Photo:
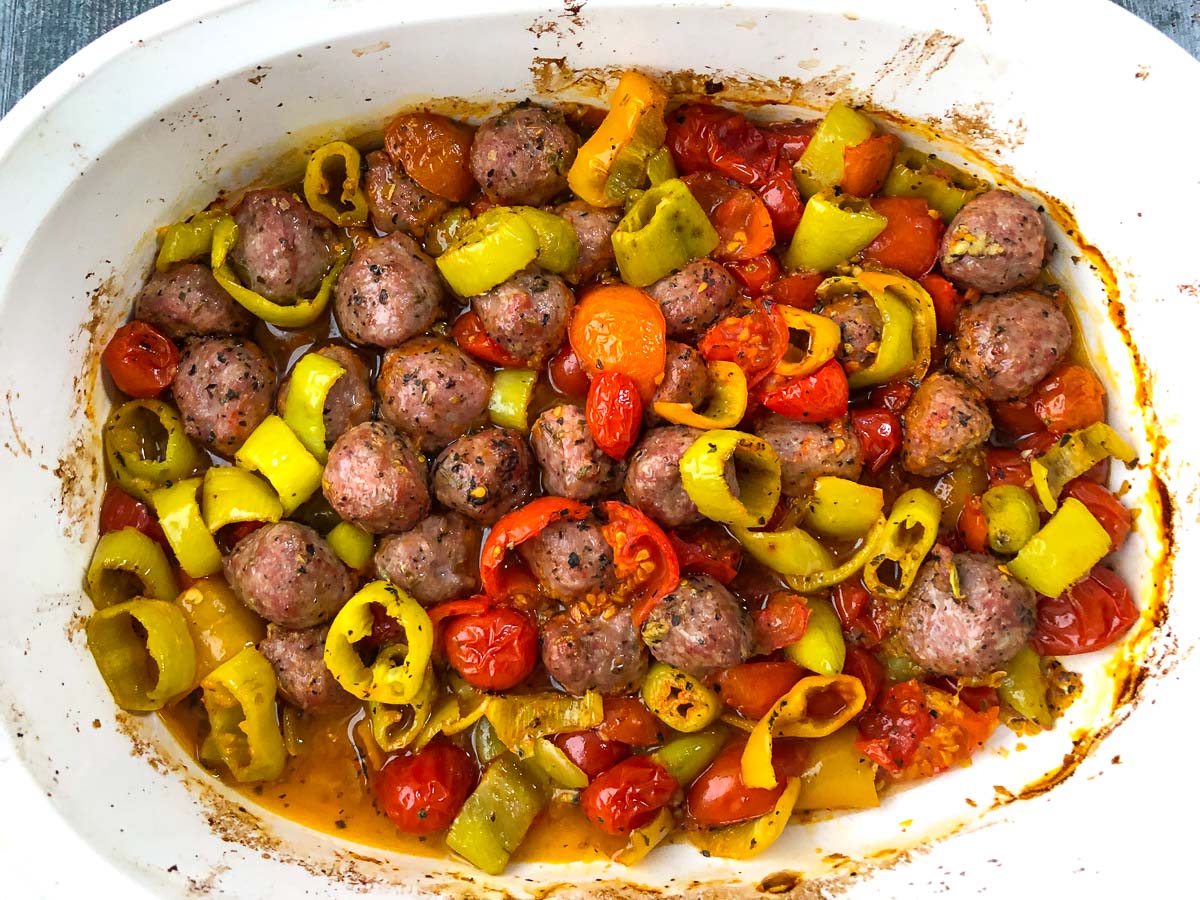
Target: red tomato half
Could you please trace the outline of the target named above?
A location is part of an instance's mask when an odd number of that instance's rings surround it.
[[[818,287],[825,277],[822,273],[800,272],[780,278],[768,287],[765,295],[771,302],[810,311],[816,306],[816,292]]]
[[[511,354],[487,334],[477,313],[470,309],[453,323],[452,332],[455,341],[463,351],[485,362],[502,367],[518,367],[526,365],[523,360]]]
[[[911,278],[920,278],[928,273],[937,260],[944,227],[940,216],[936,211],[932,212],[924,199],[904,197],[881,197],[871,200],[872,207],[887,218],[887,226],[863,252],[863,257],[876,262],[885,267],[897,270]]]
[[[862,684],[866,695],[865,708],[873,705],[879,694],[885,679],[885,673],[882,663],[869,651],[861,647],[848,647],[842,673],[858,678]]]
[[[902,430],[900,418],[896,413],[885,409],[855,409],[851,413],[851,425],[862,446],[864,466],[870,474],[879,474],[902,445]]]
[[[772,254],[767,253],[742,261],[731,260],[724,263],[725,267],[750,297],[754,298],[762,295],[772,283],[780,277],[781,266]]]
[[[843,176],[841,187],[844,192],[856,197],[869,197],[881,188],[890,170],[896,153],[900,147],[900,139],[891,134],[881,134],[844,149],[843,154]]]
[[[460,616],[450,620],[443,631],[447,660],[469,684],[482,690],[501,691],[514,687],[530,675],[539,658],[538,632],[535,624],[524,614],[510,607],[497,607],[477,615]]]
[[[1088,577],[1057,598],[1042,597],[1039,602],[1036,628],[1032,641],[1034,648],[1042,655],[1070,655],[1094,651],[1108,646],[1128,630],[1138,618],[1139,612],[1128,587],[1121,577],[1109,569],[1097,566]]]
[[[679,785],[663,766],[644,756],[634,756],[623,761],[594,779],[580,795],[580,807],[594,825],[609,834],[623,835],[649,822],[659,810],[668,804]]]
[[[741,715],[753,720],[759,719],[800,680],[805,670],[789,661],[763,661],[744,663],[721,671],[713,681],[713,687],[725,705]]]
[[[602,371],[592,380],[586,403],[586,417],[589,430],[597,446],[607,455],[616,459],[623,459],[638,438],[642,422],[643,408],[637,385],[628,375],[614,371]]]
[[[742,546],[721,526],[712,522],[705,522],[700,524],[670,531],[667,535],[676,554],[681,574],[707,574],[726,586],[736,577],[743,558]]]
[[[162,331],[145,322],[134,320],[118,329],[103,352],[102,361],[117,387],[126,394],[135,398],[152,398],[158,396],[174,379],[180,358],[179,349]]]
[[[114,485],[110,485],[105,492],[101,507],[99,528],[101,535],[127,527],[132,527],[159,543],[166,550],[171,550],[155,515],[147,504],[129,495]]]
[[[1036,387],[1029,399],[1030,407],[1047,429],[1060,434],[1081,429],[1104,420],[1105,391],[1098,378],[1091,370],[1079,365],[1069,364],[1052,373]]]
[[[934,305],[938,330],[948,335],[954,331],[960,309],[964,303],[964,299],[951,282],[939,275],[931,273],[919,279],[920,283],[930,295]]]
[[[981,499],[977,494],[968,497],[962,508],[957,525],[965,546],[971,551],[977,553],[988,553],[988,540],[986,518],[982,509]]]
[[[551,387],[568,397],[587,397],[590,385],[590,379],[582,363],[569,344],[565,343],[551,359],[548,368],[548,373]]]
[[[790,331],[781,314],[757,302],[750,311],[743,315],[726,317],[710,328],[701,339],[698,346],[707,362],[722,361],[734,362],[745,372],[748,385],[753,386],[767,376],[783,357],[790,343]]]
[[[781,386],[763,394],[761,401],[765,407],[777,413],[802,422],[824,423],[846,416],[849,400],[849,387],[845,372],[837,361],[831,359],[815,372],[809,375],[788,378]]]
[[[711,256],[720,261],[747,261],[767,253],[775,244],[774,230],[767,208],[754,192],[712,172],[698,172],[683,176],[682,180],[703,209],[721,239]]]
[[[779,783],[775,789],[747,788],[741,778],[741,759],[746,743],[745,739],[738,737],[726,746],[707,769],[693,783],[687,793],[686,805],[688,817],[700,826],[711,827],[726,825],[762,816],[771,810],[786,787],[786,779],[802,774],[807,756],[807,751],[803,743],[789,739],[775,739],[772,760]]]
[[[665,740],[666,736],[662,723],[645,706],[638,697],[606,696],[603,700],[604,717],[602,723],[594,728],[595,732],[602,740],[623,743],[633,747],[647,747],[660,745]]]
[[[629,745],[616,741],[605,741],[592,731],[577,731],[556,735],[553,739],[554,744],[562,750],[566,756],[588,776],[589,780],[606,771],[630,755]]]
[[[844,631],[851,637],[861,641],[867,647],[876,647],[883,639],[886,634],[886,623],[887,609],[883,603],[876,600],[863,583],[861,577],[855,577],[841,583],[834,588],[831,599]]]
[[[430,744],[417,754],[395,757],[385,764],[374,781],[375,794],[381,808],[402,832],[413,834],[426,834],[448,828],[474,786],[476,778],[475,767],[468,753],[452,744],[439,740]]]
[[[751,611],[756,640],[760,653],[769,654],[801,639],[805,633],[811,612],[803,597],[789,591],[777,591],[769,595],[762,609]]]
[[[635,627],[640,628],[655,604],[679,585],[679,563],[670,541],[660,527],[635,507],[616,501],[605,501],[601,506],[607,521],[600,527],[606,541],[613,548],[613,559],[620,590],[624,595],[633,599],[632,615]]]

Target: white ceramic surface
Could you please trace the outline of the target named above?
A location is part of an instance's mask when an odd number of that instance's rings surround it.
[[[1189,105],[1200,87],[1197,64],[1146,25],[1104,2],[816,0],[793,2],[506,4],[452,0],[434,4],[365,0],[175,1],[118,29],[72,58],[23,100],[0,125],[0,483],[6,503],[0,533],[6,580],[0,636],[0,877],[4,896],[301,896],[402,895],[433,889],[461,867],[447,861],[403,860],[236,809],[174,745],[151,720],[119,719],[86,651],[78,624],[89,606],[78,587],[95,533],[98,429],[108,402],[93,387],[95,354],[122,318],[153,254],[154,228],[261,174],[271,160],[333,130],[375,125],[403,104],[446,95],[504,102],[538,95],[534,72],[625,65],[787,81],[804,103],[819,109],[841,96],[938,124],[1073,209],[1083,233],[1112,263],[1131,333],[1146,364],[1154,415],[1145,420],[1134,406],[1131,356],[1108,316],[1102,284],[1084,260],[1060,251],[1055,269],[1084,301],[1083,328],[1102,353],[1115,419],[1150,460],[1152,445],[1175,508],[1174,596],[1168,621],[1146,648],[1155,670],[1121,724],[1067,782],[1045,795],[984,813],[1001,786],[1015,793],[1058,764],[1075,731],[1104,720],[1105,681],[1097,678],[1057,732],[1024,742],[1003,735],[970,767],[896,795],[880,809],[792,830],[769,854],[739,866],[670,847],[633,872],[596,866],[519,867],[499,883],[518,895],[555,882],[583,892],[598,879],[623,877],[680,892],[692,881],[757,880],[782,868],[820,875],[825,855],[907,847],[962,822],[972,827],[848,888],[850,896],[923,896],[949,891],[1000,897],[1060,890],[1103,897],[1147,888],[1174,895],[1191,867],[1189,830],[1167,824],[1199,799],[1189,767],[1196,740],[1198,541],[1195,499],[1200,428],[1191,413],[1200,304],[1192,221],[1200,199],[1193,153],[1200,135]],[[1146,528],[1121,559],[1126,574],[1146,593],[1158,544]],[[1130,499],[1152,519],[1146,466],[1130,476]]]

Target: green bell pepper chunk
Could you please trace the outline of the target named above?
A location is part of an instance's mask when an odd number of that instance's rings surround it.
[[[691,734],[687,734],[668,742],[650,754],[650,758],[664,767],[673,778],[683,787],[690,785],[711,763],[725,745],[728,735],[728,730],[722,726],[717,725],[712,728]]]
[[[1012,575],[1032,589],[1047,597],[1058,597],[1088,574],[1091,570],[1111,549],[1111,539],[1108,533],[1084,504],[1073,498],[1068,498],[1049,521],[1022,548],[1007,566]]]
[[[869,245],[887,226],[887,218],[873,209],[867,201],[827,189],[813,195],[806,204],[791,244],[785,256],[785,264],[789,269],[821,272],[828,271],[849,260]]]
[[[948,223],[968,201],[988,190],[989,186],[978,178],[932,155],[910,148],[903,148],[897,153],[892,167],[882,189],[882,195],[890,197],[914,197],[924,199]]]
[[[876,128],[869,118],[839,101],[833,105],[819,124],[802,156],[793,168],[793,175],[802,196],[806,199],[821,191],[840,184],[844,175],[844,156],[846,148],[855,146],[872,137]]]
[[[471,731],[471,743],[477,758],[481,764],[486,765],[507,752],[507,748],[500,739],[490,721],[485,716],[477,720]]]
[[[450,826],[446,836],[446,845],[478,868],[491,875],[500,875],[548,800],[547,787],[540,772],[532,765],[505,754],[490,764],[473,793],[469,796]]]
[[[981,503],[986,522],[989,546],[995,553],[1008,555],[1017,553],[1041,527],[1036,503],[1026,490],[1015,485],[1001,485],[990,489],[983,494]]]
[[[704,211],[681,179],[669,179],[647,190],[620,221],[611,239],[622,280],[636,287],[644,287],[686,266],[689,262],[708,255],[718,245],[719,237]]]

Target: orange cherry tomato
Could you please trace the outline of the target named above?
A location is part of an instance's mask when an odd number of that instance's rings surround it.
[[[146,322],[134,320],[118,329],[103,352],[102,361],[116,385],[124,393],[135,398],[150,398],[158,396],[174,379],[180,359],[179,349],[163,332]]]
[[[1016,400],[996,401],[991,404],[991,411],[994,424],[1011,438],[1018,439],[1044,431],[1045,427],[1042,421],[1030,406],[1029,398]]]
[[[788,661],[762,661],[744,663],[721,671],[713,681],[713,688],[725,705],[744,717],[754,720],[759,719],[800,680],[804,672],[800,666]]]
[[[623,459],[638,438],[642,422],[643,408],[637,385],[630,376],[618,371],[602,371],[592,380],[586,403],[586,417],[589,430],[597,446],[606,454],[615,459]]]
[[[566,397],[587,397],[590,385],[590,379],[579,358],[568,343],[562,346],[550,360],[548,370],[550,385]]]
[[[463,351],[485,362],[502,367],[522,367],[527,363],[519,358],[512,355],[487,334],[477,313],[470,309],[454,321],[452,328],[453,339]]]
[[[935,211],[931,211],[925,200],[919,198],[899,197],[882,197],[871,200],[872,207],[887,218],[887,226],[863,252],[864,259],[872,260],[887,268],[895,269],[912,278],[920,278],[928,273],[937,260],[944,228],[940,215]]]
[[[1068,364],[1053,372],[1036,387],[1029,399],[1030,408],[1048,430],[1060,434],[1081,429],[1104,420],[1105,391],[1097,376],[1090,370],[1080,365]]]
[[[683,176],[682,180],[703,209],[720,236],[720,240],[712,255],[716,260],[745,261],[761,256],[775,246],[774,231],[768,209],[754,192],[731,181],[714,172],[697,172]]]
[[[651,399],[664,372],[666,356],[666,322],[658,304],[643,291],[626,285],[606,285],[587,291],[576,307],[569,331],[570,344],[586,371],[593,376],[600,371],[613,371],[623,373],[634,380],[644,403]]]
[[[404,168],[405,173],[424,189],[454,202],[462,202],[470,196],[476,187],[476,183],[470,171],[469,156],[475,130],[469,126],[434,113],[406,113],[392,120],[385,132],[385,148],[390,157]]]
[[[856,197],[867,197],[880,190],[891,168],[894,158],[901,145],[900,140],[893,134],[879,134],[844,150],[844,172],[841,187],[844,192]]]

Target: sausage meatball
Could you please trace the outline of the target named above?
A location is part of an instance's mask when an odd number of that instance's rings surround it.
[[[551,596],[565,603],[581,600],[589,595],[609,590],[616,585],[612,548],[605,539],[599,526],[593,519],[579,521],[558,521],[547,526],[538,534],[518,546],[517,551],[541,584]]]
[[[580,252],[575,265],[564,277],[572,284],[580,284],[591,280],[601,273],[615,267],[615,256],[612,248],[611,237],[622,216],[622,210],[618,208],[606,209],[592,206],[580,200],[573,200],[555,207],[552,211],[570,223],[575,231],[580,243]]]
[[[695,343],[705,331],[728,313],[738,294],[738,284],[722,265],[706,257],[692,262],[679,271],[663,278],[648,287],[647,292],[659,303],[666,321],[667,335],[672,338]]]
[[[175,341],[190,337],[210,335],[245,335],[251,333],[255,318],[219,285],[208,266],[195,263],[180,263],[163,272],[155,272],[139,294],[135,304],[134,317],[154,325]]]
[[[491,388],[491,376],[487,371],[453,344],[443,339],[424,337],[416,338],[385,354],[377,381],[381,416],[414,437],[423,452],[437,451],[465,432],[484,424]]]
[[[664,376],[646,411],[647,421],[658,422],[658,417],[652,412],[654,402],[688,403],[696,410],[701,410],[709,394],[711,383],[706,363],[700,353],[689,345],[667,340]]]
[[[396,429],[384,422],[367,422],[351,428],[338,438],[329,454],[322,481],[324,495],[338,516],[374,534],[404,531],[412,527],[428,513],[430,504],[425,465]]]
[[[229,254],[229,260],[245,286],[272,301],[283,303],[314,294],[335,259],[336,231],[328,220],[312,211],[294,195],[285,190],[268,189],[247,192],[233,215],[238,228],[237,239]]]
[[[1003,292],[1031,284],[1038,276],[1047,252],[1044,225],[1038,210],[1028,201],[1007,191],[996,189],[969,200],[955,216],[943,236],[941,247],[941,265],[943,273],[963,288],[975,288],[986,294]]]
[[[902,466],[915,475],[934,476],[944,474],[979,449],[990,436],[992,425],[988,410],[965,383],[951,375],[938,373],[926,378],[918,388],[902,414],[903,430]]]
[[[734,596],[719,582],[707,575],[683,577],[677,588],[657,603],[642,626],[641,634],[654,658],[700,678],[744,662],[753,653],[754,639],[749,617]]]
[[[431,514],[408,532],[382,537],[374,556],[375,567],[380,575],[410,594],[421,603],[428,606],[474,594],[479,590],[479,559],[481,532],[475,524],[456,512]]]
[[[181,414],[186,433],[220,455],[231,456],[271,411],[276,385],[276,370],[273,362],[257,345],[245,339],[230,337],[205,337],[192,339],[185,344],[172,388],[173,397]]]
[[[534,493],[536,485],[536,466],[521,434],[509,429],[489,427],[459,438],[442,452],[435,462],[432,478],[433,491],[441,504],[483,524],[492,525],[503,515],[525,504]]]
[[[337,280],[334,303],[334,315],[344,336],[355,343],[386,347],[394,347],[428,330],[439,317],[446,294],[433,261],[410,236],[397,232],[355,250]]]
[[[387,234],[397,231],[406,232],[420,239],[452,206],[448,201],[422,188],[404,173],[400,165],[394,162],[385,151],[379,150],[366,155],[367,170],[364,185],[372,224],[377,231]]]
[[[676,527],[701,521],[703,517],[683,487],[679,466],[680,458],[703,432],[690,426],[664,426],[647,431],[630,458],[623,488],[630,503],[663,526]],[[736,477],[731,477],[730,485],[736,484]],[[728,474],[733,475],[731,464]]]
[[[588,428],[584,409],[575,405],[560,405],[547,410],[536,419],[530,432],[533,451],[542,472],[542,484],[548,494],[579,500],[590,500],[616,493],[620,490],[625,471],[623,462],[610,457],[598,448]]]
[[[486,333],[510,354],[525,361],[532,367],[538,367],[561,346],[565,337],[571,309],[574,305],[574,295],[562,278],[532,266],[473,299],[472,305]]]
[[[566,190],[568,171],[575,159],[580,143],[578,135],[567,125],[560,113],[534,106],[515,108],[486,121],[477,130],[470,150],[470,170],[490,200],[500,204],[544,205]]]
[[[861,476],[863,465],[863,453],[861,443],[846,419],[835,420],[824,425],[800,422],[780,415],[773,414],[763,419],[754,429],[754,433],[771,445],[780,459],[783,493],[789,496],[801,496],[811,489],[816,478],[822,476],[835,476],[855,481]]]
[[[258,649],[274,668],[278,690],[284,700],[306,712],[335,708],[351,700],[351,695],[341,687],[325,665],[324,658],[324,644],[329,631],[328,624],[295,630],[269,624],[265,638],[258,644]]]
[[[623,693],[634,688],[640,683],[648,668],[648,652],[633,626],[631,608],[610,608],[589,618],[578,620],[568,613],[560,614],[548,620],[541,628],[542,643],[541,658],[547,671],[569,694],[582,695],[589,691],[611,694]]]
[[[864,369],[873,361],[878,350],[883,328],[882,319],[875,303],[868,298],[858,297],[845,297],[823,306],[820,312],[838,324],[841,332],[841,342],[836,356],[843,364],[849,375]]]

